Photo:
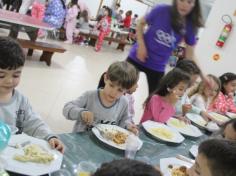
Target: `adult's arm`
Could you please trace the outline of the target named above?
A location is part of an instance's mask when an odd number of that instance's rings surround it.
[[[137,57],[140,61],[145,62],[147,57],[147,51],[144,39],[144,34],[143,36],[145,25],[146,27],[147,23],[144,17],[142,17],[139,21],[138,19],[137,28],[136,26],[137,40],[138,45],[137,52]]]

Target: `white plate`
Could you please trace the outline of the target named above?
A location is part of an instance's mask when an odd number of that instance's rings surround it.
[[[206,129],[207,129],[206,124],[207,126],[207,122],[203,119],[203,117],[197,114],[189,113],[187,113],[186,116],[189,120],[201,128]]]
[[[223,115],[213,112],[210,112],[212,113],[208,113],[214,118],[214,120],[221,122],[225,122],[229,120],[229,118]]]
[[[226,112],[226,115],[232,119],[236,118],[236,113],[228,112]]]
[[[175,143],[181,143],[183,142],[185,138],[176,130],[167,126],[167,125],[160,123],[152,121],[148,120],[150,121],[147,121],[143,123],[142,124],[142,125],[147,132],[156,138],[163,141]],[[172,138],[167,138],[161,135],[155,134],[156,133],[152,130],[156,130],[157,129],[163,129],[171,135],[172,135]]]
[[[97,128],[93,127],[92,130],[92,131],[99,140],[111,146],[121,150],[125,150],[126,146],[126,143],[122,144],[118,144],[112,141],[113,140],[108,140],[101,136],[100,133]],[[115,125],[103,124],[99,124],[96,126],[102,130],[111,132],[118,131],[122,132],[128,135],[132,134],[132,133],[125,129]],[[140,150],[143,144],[143,143],[138,137],[139,145],[138,150]]]
[[[7,147],[0,155],[0,157],[4,159],[6,162],[6,170],[18,173],[25,175],[41,175],[49,173],[57,170],[60,169],[63,157],[63,155],[59,152],[55,150],[51,149],[47,141],[39,139],[29,136],[25,134],[20,134],[22,135],[12,135],[12,136],[9,142],[11,144],[21,144],[22,142],[29,141],[32,143],[30,144],[36,144],[41,146],[45,149],[50,153],[54,155],[54,159],[51,163],[47,164],[41,164],[37,163],[29,162],[24,163],[19,161],[14,160],[13,157],[17,154],[23,154],[23,148],[20,148],[16,149],[11,147]]]
[[[189,151],[192,155],[193,156],[196,158],[198,154],[198,146],[197,145],[193,145],[190,149]]]
[[[186,136],[195,137],[199,137],[203,135],[201,131],[196,127],[190,124],[186,124],[185,122],[181,121],[178,119],[174,118],[171,118],[167,121],[167,125],[175,129],[181,133],[182,134]]]
[[[193,165],[192,164],[178,159],[173,157],[169,157],[171,158],[164,158],[160,159],[160,169],[163,174],[165,174],[162,176],[171,176],[171,173],[172,169],[168,167],[170,166],[168,165],[172,165],[174,167],[172,168],[177,168],[183,166],[187,166],[185,167],[189,168]]]

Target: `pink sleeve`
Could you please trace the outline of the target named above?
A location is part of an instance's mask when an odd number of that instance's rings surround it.
[[[236,113],[236,106],[235,105],[232,97],[228,97],[226,100],[228,105],[228,109],[229,107],[228,111],[235,113]]]
[[[150,100],[145,107],[145,109],[142,117],[140,123],[142,123],[148,120],[152,120],[154,119],[153,108],[157,103],[156,104],[155,99],[153,95]]]
[[[213,107],[217,112],[225,114],[227,112],[228,108],[227,106],[228,106],[226,101],[225,96],[221,91],[218,96],[213,105]]]

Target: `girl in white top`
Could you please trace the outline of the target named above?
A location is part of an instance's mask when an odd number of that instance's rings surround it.
[[[204,111],[211,111],[211,106],[213,102],[218,95],[219,94],[221,85],[219,80],[216,76],[209,74],[207,77],[212,86],[211,87],[203,81],[201,81],[197,87],[194,90],[190,91],[189,95],[191,104],[192,104]],[[210,115],[209,118],[210,119],[211,119]]]

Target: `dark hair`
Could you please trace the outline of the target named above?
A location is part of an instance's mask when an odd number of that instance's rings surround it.
[[[126,13],[126,16],[131,16],[132,15],[132,11],[130,10],[129,9]]]
[[[80,17],[83,17],[85,22],[88,22],[89,21],[88,12],[87,10],[84,10],[80,13]]]
[[[136,84],[139,78],[139,71],[131,64],[125,61],[118,61],[120,62],[116,62],[110,65],[106,73],[107,78],[112,82],[115,82],[123,88],[127,89],[131,88],[134,84]],[[104,77],[104,74],[101,76]]]
[[[190,74],[191,75],[196,75],[194,74],[200,75],[201,72],[199,68],[194,61],[193,61],[189,59],[184,59],[179,61],[178,60],[176,67],[177,68],[181,69],[181,70],[186,72]]]
[[[152,166],[148,164],[144,163],[140,161],[133,160],[127,159],[121,159],[119,160],[114,160],[108,163],[104,163],[92,176],[161,176],[161,175],[160,171],[159,171]]]
[[[71,4],[74,5],[78,5],[78,0],[71,0]]]
[[[152,96],[156,94],[161,96],[165,96],[169,94],[169,89],[171,89],[178,85],[181,81],[188,83],[186,84],[190,84],[190,76],[185,72],[178,68],[175,68],[169,72],[161,79],[159,84],[156,90],[145,100],[144,105],[144,107],[148,103]]]
[[[221,92],[224,94],[226,94],[226,89],[225,91],[224,85],[227,84],[232,81],[236,80],[236,74],[228,72],[229,73],[225,73],[219,77],[219,78],[221,82]]]
[[[0,37],[0,68],[2,69],[6,69],[11,70],[16,69],[23,66],[25,62],[25,56],[23,51],[21,47],[17,41],[9,37]]]
[[[118,7],[120,7],[120,4],[118,3],[115,5]]]
[[[228,125],[231,124],[232,124],[232,126],[235,132],[236,132],[236,118],[235,118],[233,119],[232,119],[224,123],[221,128],[221,132],[223,132]]]
[[[61,0],[61,2],[64,10],[65,8],[66,10],[66,6],[64,0]]]
[[[198,28],[203,26],[203,21],[202,17],[200,4],[199,0],[195,0],[195,4],[191,12],[187,15],[186,19],[188,19],[191,23],[193,27],[193,29],[196,35]],[[177,0],[173,0],[173,4],[171,10],[171,25],[174,30],[175,31],[180,34],[183,34],[184,32],[183,30],[185,26],[185,22],[184,21],[181,17],[178,11],[177,6]]]
[[[111,17],[112,17],[112,9],[108,7],[104,8],[108,11],[108,16]]]
[[[198,150],[199,154],[203,154],[206,158],[211,172],[211,175],[218,176],[235,176],[236,174],[236,169],[235,165],[236,161],[236,142],[234,141],[219,139],[211,139],[205,141],[201,143]]]
[[[139,16],[136,14],[133,16],[137,18]]]

